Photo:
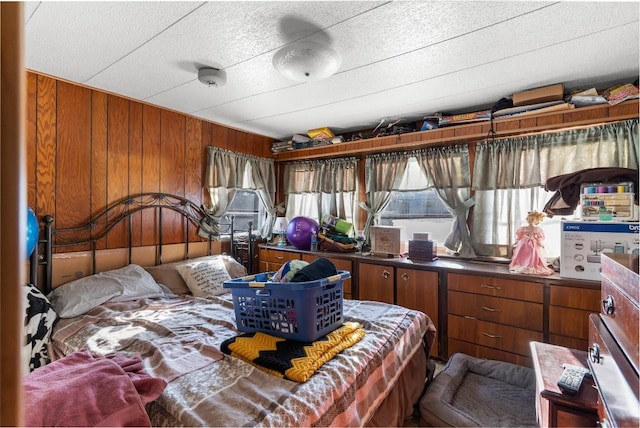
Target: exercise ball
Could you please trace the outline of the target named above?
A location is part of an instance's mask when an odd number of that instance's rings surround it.
[[[287,226],[286,235],[288,241],[296,248],[302,250],[309,250],[311,245],[311,237],[319,232],[319,226],[318,222],[310,218],[302,216],[297,216],[292,219]]]
[[[39,237],[39,224],[36,216],[33,210],[29,207],[27,207],[26,247],[27,255],[27,259],[32,254],[37,244]]]

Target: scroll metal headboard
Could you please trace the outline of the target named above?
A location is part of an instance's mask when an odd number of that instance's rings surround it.
[[[41,289],[46,294],[52,290],[52,263],[54,249],[59,248],[86,245],[90,245],[92,258],[92,273],[96,273],[96,259],[97,243],[102,239],[117,225],[124,221],[128,221],[127,235],[129,264],[132,260],[132,215],[138,212],[151,209],[157,210],[157,257],[156,264],[162,264],[163,231],[162,224],[163,210],[170,210],[179,213],[182,217],[185,225],[184,229],[185,259],[189,259],[189,239],[190,225],[198,228],[202,219],[207,216],[206,212],[199,206],[193,202],[178,195],[163,193],[144,193],[124,198],[114,203],[96,216],[91,222],[76,227],[54,228],[53,224],[54,218],[49,215],[43,217],[43,235],[30,259],[30,282]],[[232,248],[232,253],[235,253],[234,242],[234,218],[230,217],[228,225]],[[38,276],[38,266],[44,266],[43,285],[39,285]],[[207,253],[211,255],[213,238],[209,234]],[[253,234],[249,223],[249,240]]]

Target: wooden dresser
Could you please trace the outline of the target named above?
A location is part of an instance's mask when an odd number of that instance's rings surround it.
[[[618,254],[603,254],[601,259],[602,263],[602,305],[600,313],[590,315],[588,364],[592,372],[595,383],[598,389],[598,409],[599,425],[603,427],[614,426],[640,426],[639,375],[639,288],[640,280],[638,255]]]

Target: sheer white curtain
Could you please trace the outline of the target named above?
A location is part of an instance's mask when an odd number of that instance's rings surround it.
[[[475,205],[471,232],[472,244],[477,254],[486,256],[507,257],[511,255],[512,245],[515,241],[515,230],[526,216],[528,211],[541,209],[545,202],[540,200],[540,189],[549,178],[589,168],[614,167],[638,169],[639,136],[638,131],[638,119],[618,123],[531,136],[488,141],[478,144],[476,154],[473,182]]]
[[[330,214],[354,223],[356,219],[355,215],[357,188],[357,158],[339,158],[319,161],[308,161],[287,163],[284,168],[284,191],[286,199],[286,217],[304,216],[316,219],[319,223],[323,215]]]
[[[205,211],[209,217],[204,219],[199,230],[200,236],[219,239],[220,220],[227,210],[229,205],[232,201],[237,189],[247,189],[256,190],[266,209],[266,218],[260,231],[262,237],[269,237],[274,222],[276,210],[274,206],[275,194],[275,174],[273,160],[242,154],[219,148],[209,146],[207,152],[207,164],[204,185],[209,194],[209,205],[204,204]]]

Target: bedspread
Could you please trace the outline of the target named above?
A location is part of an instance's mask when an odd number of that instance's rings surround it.
[[[424,347],[427,355],[435,337],[435,329],[429,317],[420,312],[378,302],[344,300],[344,320],[361,323],[366,332],[362,340],[325,363],[307,382],[299,383],[273,376],[237,358],[222,354],[219,349],[223,341],[239,334],[235,327],[235,318],[231,294],[203,300],[189,296],[159,300],[141,300],[130,302],[106,303],[80,317],[58,320],[52,335],[51,355],[54,359],[82,348],[104,355],[115,353],[142,356],[146,373],[170,382],[163,393],[149,408],[151,423],[157,426],[360,426],[366,423],[387,395],[414,354]]]

